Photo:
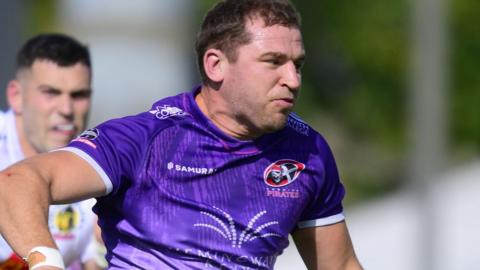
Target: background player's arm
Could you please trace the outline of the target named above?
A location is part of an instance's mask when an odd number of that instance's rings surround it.
[[[317,269],[328,270],[333,269],[337,270],[341,269],[350,270],[358,270],[362,269],[355,255],[352,244],[345,222],[341,222],[331,225],[300,229],[292,233],[293,238],[300,254],[308,269]]]
[[[0,172],[0,212],[3,216],[0,220],[0,232],[15,251],[21,256],[25,256],[35,246],[43,246],[56,247],[48,229],[48,205],[52,203],[62,203],[74,201],[105,194],[105,186],[102,180],[95,170],[84,160],[72,153],[65,151],[58,151],[32,157],[22,161]]]
[[[108,264],[105,258],[106,254],[106,248],[104,244],[103,240],[101,236],[101,230],[97,223],[97,219],[95,217],[94,228],[94,235],[91,239],[87,247],[82,255],[82,261],[85,260],[82,264],[82,270],[102,270],[107,268]],[[87,257],[86,261],[84,257]]]

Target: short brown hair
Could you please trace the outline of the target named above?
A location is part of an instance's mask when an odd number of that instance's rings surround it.
[[[60,66],[64,67],[71,66],[78,63],[81,63],[91,69],[90,53],[88,47],[82,44],[72,37],[61,33],[43,33],[30,38],[26,41],[17,54],[16,71],[20,70],[24,68],[30,68],[36,60],[48,60],[53,62]]]
[[[211,48],[219,49],[225,53],[229,61],[235,61],[237,56],[236,51],[237,47],[249,43],[251,39],[250,34],[245,30],[246,20],[251,19],[257,16],[264,20],[265,26],[280,25],[288,27],[293,27],[300,28],[300,16],[292,4],[287,0],[223,0],[216,4],[212,9],[208,11],[203,21],[195,43],[195,48],[197,56],[197,62],[201,77],[204,83],[208,81],[203,65],[203,57],[206,51]]]

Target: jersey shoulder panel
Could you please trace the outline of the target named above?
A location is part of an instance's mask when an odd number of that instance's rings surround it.
[[[154,103],[150,110],[132,116],[128,116],[109,120],[95,127],[84,132],[70,143],[69,146],[81,150],[80,156],[83,156],[99,173],[106,184],[108,194],[113,186],[113,191],[117,191],[121,183],[126,179],[134,179],[136,174],[142,169],[149,152],[154,141],[161,132],[168,129],[177,127],[183,121],[192,121],[188,113],[183,109],[181,100],[183,95],[179,95],[174,97],[164,99]]]
[[[286,128],[288,132],[289,130],[289,135],[290,139],[298,142],[302,144],[308,145],[310,150],[322,151],[326,148],[329,148],[326,140],[321,134],[302,119],[299,116],[292,112],[289,116],[287,121]],[[314,147],[313,149],[310,147]]]
[[[286,125],[287,127],[296,133],[300,135],[307,136],[312,135],[310,134],[313,130],[306,122],[302,120],[299,116],[292,112],[292,113],[289,114]]]

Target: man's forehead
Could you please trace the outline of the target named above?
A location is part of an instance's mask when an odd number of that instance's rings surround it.
[[[279,25],[267,26],[261,25],[251,25],[250,38],[249,46],[256,48],[261,55],[269,54],[271,55],[275,53],[286,55],[290,55],[295,58],[304,57],[305,53],[302,37],[299,29],[297,28],[287,27]]]
[[[35,60],[30,67],[23,68],[17,71],[17,78],[23,85],[46,85],[52,88],[65,89],[89,89],[91,82],[91,74],[90,70],[87,66],[80,62],[70,66],[61,66],[50,60]]]
[[[266,26],[263,20],[258,18],[247,20],[246,29],[251,35],[251,40],[284,40],[297,43],[303,43],[302,35],[300,29],[296,27],[290,27],[278,24]]]
[[[303,49],[303,40],[301,36],[299,35],[274,35],[276,34],[271,35],[268,33],[258,33],[252,35],[250,41],[251,39],[251,43],[266,44],[264,45],[268,44],[268,47],[285,46],[292,46],[294,47]]]
[[[36,72],[41,71],[49,72],[49,70],[60,69],[58,70],[65,69],[78,65],[84,68],[90,72],[90,68],[86,65],[80,62],[67,66],[62,66],[55,62],[48,59],[38,58],[34,60],[30,66],[25,66],[20,68],[16,71],[16,75],[18,76],[22,76],[31,75]]]
[[[35,67],[46,67],[50,68],[67,69],[72,67],[79,66],[84,68],[88,70],[90,70],[90,69],[87,65],[80,61],[67,65],[62,65],[58,63],[53,60],[44,58],[38,58],[33,61],[33,62],[30,68],[31,69]]]

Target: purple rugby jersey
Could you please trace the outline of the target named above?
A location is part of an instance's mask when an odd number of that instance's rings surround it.
[[[155,103],[151,110],[137,115],[111,120],[85,132],[63,149],[76,153],[87,161],[101,176],[107,187],[107,194],[99,199],[93,210],[98,214],[104,240],[108,250],[107,257],[111,269],[272,269],[276,259],[288,245],[288,236],[294,229],[332,224],[344,220],[341,202],[344,196],[344,188],[340,181],[333,155],[326,142],[319,134],[293,115],[289,117],[286,127],[276,133],[268,134],[251,141],[240,141],[225,134],[203,115],[194,100],[194,96],[199,90],[198,86],[194,91],[163,99]]]

